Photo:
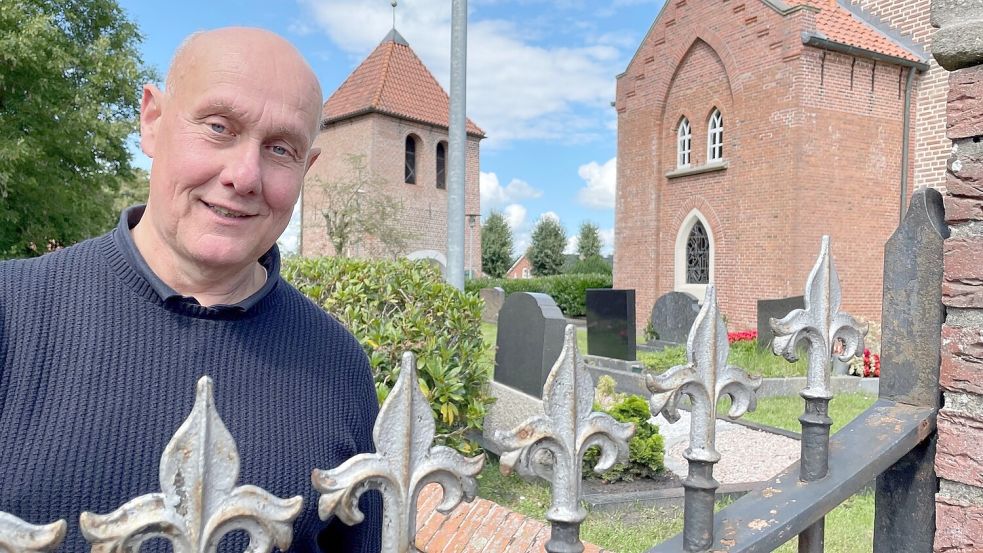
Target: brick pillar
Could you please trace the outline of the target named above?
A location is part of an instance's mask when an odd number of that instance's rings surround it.
[[[983,4],[977,1],[933,0],[932,24],[940,29],[935,36],[933,53],[942,66],[950,71],[947,107],[947,136],[954,141],[948,164],[945,201],[946,217],[951,233],[944,246],[943,302],[947,307],[947,317],[942,331],[941,382],[944,392],[944,408],[939,412],[936,469],[941,485],[936,496],[936,523],[935,552],[966,552],[983,550],[983,39]]]

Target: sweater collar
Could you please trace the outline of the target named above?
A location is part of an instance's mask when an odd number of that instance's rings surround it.
[[[166,305],[196,307],[195,311],[202,309],[217,314],[244,313],[252,308],[272,292],[280,279],[280,258],[278,247],[274,244],[258,261],[267,272],[267,278],[263,286],[257,291],[243,300],[234,304],[219,304],[207,307],[202,306],[194,297],[180,295],[154,273],[136,246],[131,231],[141,219],[146,205],[138,205],[125,209],[121,214],[119,222],[114,234],[114,241],[131,269],[144,279],[149,286]]]

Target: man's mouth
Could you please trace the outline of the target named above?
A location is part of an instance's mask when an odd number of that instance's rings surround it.
[[[247,217],[251,214],[241,212],[234,210],[229,209],[219,206],[211,204],[205,202],[205,205],[214,212],[221,216],[229,218],[238,218]]]

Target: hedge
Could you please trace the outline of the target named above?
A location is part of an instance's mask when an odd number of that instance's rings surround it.
[[[491,402],[485,390],[489,372],[480,361],[486,347],[482,338],[480,323],[482,303],[477,294],[462,292],[446,283],[437,268],[424,261],[374,261],[324,257],[320,258],[291,258],[284,261],[283,276],[309,298],[338,319],[356,336],[369,357],[380,403],[384,401],[398,377],[401,356],[405,350],[416,354],[420,386],[433,409],[437,425],[437,443],[450,445],[465,453],[473,453],[478,448],[463,437],[468,429],[480,430],[487,405]]]
[[[551,276],[522,279],[499,279],[485,278],[468,280],[465,285],[466,290],[470,292],[476,292],[483,288],[494,287],[502,287],[506,294],[517,292],[534,292],[543,293],[551,296],[566,317],[581,317],[586,315],[585,297],[587,288],[612,288],[612,276],[603,274],[564,274]]]

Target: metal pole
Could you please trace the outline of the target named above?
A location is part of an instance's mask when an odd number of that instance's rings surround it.
[[[450,284],[463,290],[464,286],[464,229],[466,148],[466,63],[467,41],[467,0],[452,0],[451,58],[450,77],[449,159],[448,176],[448,214],[447,279]]]
[[[683,542],[685,552],[702,552],[708,550],[713,540],[713,531],[715,492],[719,484],[712,476],[714,462],[692,460],[688,460],[688,477],[683,481],[685,499],[684,508],[684,533]]]

